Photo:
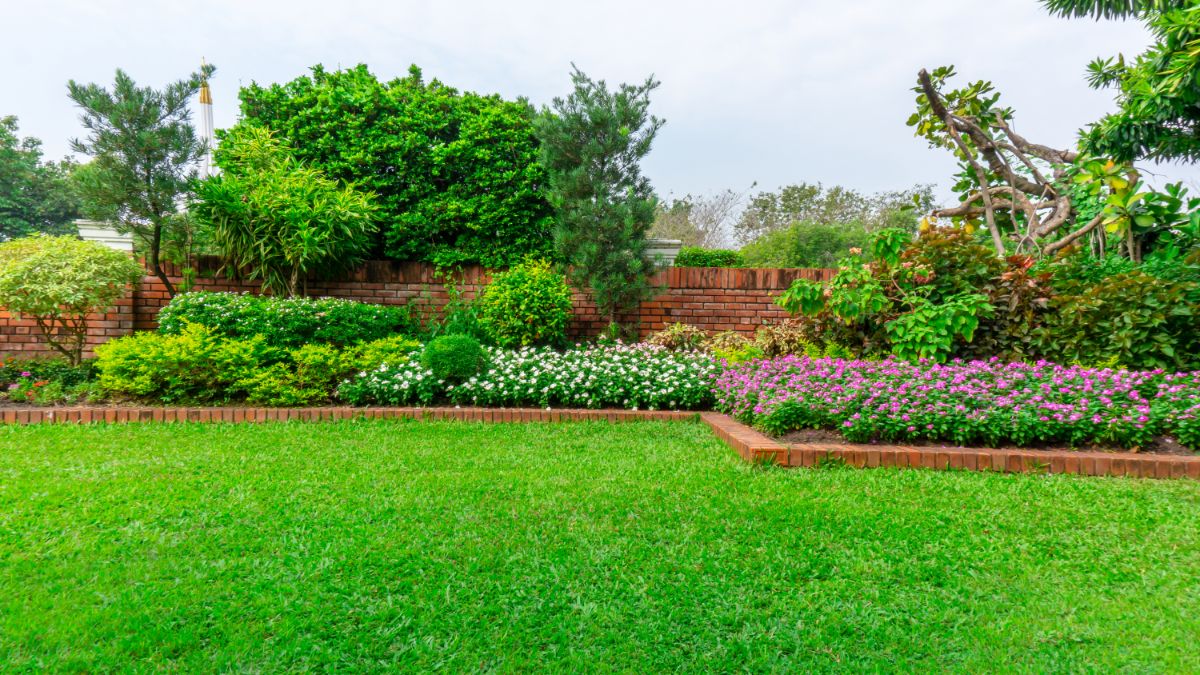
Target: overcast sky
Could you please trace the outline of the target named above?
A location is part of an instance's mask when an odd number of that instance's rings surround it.
[[[1112,107],[1111,94],[1087,88],[1084,67],[1095,56],[1144,50],[1149,37],[1138,23],[1056,19],[1046,14],[1036,0],[795,0],[583,2],[518,0],[469,2],[255,0],[129,1],[34,0],[8,3],[0,48],[0,115],[17,114],[24,134],[41,138],[50,157],[66,155],[68,139],[82,132],[66,92],[67,79],[111,83],[114,68],[125,68],[139,83],[159,85],[195,70],[203,56],[219,67],[214,86],[216,126],[227,127],[236,120],[239,85],[288,81],[318,62],[333,67],[367,63],[381,79],[402,75],[413,62],[426,73],[460,89],[527,97],[539,106],[568,91],[570,62],[608,82],[637,81],[652,73],[663,82],[653,99],[654,112],[668,121],[644,167],[661,194],[705,193],[721,189],[767,189],[803,181],[842,185],[866,191],[898,189],[917,183],[935,183],[945,196],[954,162],[946,152],[927,148],[903,123],[913,110],[913,87],[918,69],[955,63],[961,80],[992,79],[1016,113],[1016,128],[1031,140],[1057,146],[1072,145],[1078,128]],[[1196,189],[1200,173],[1189,167],[1152,167],[1165,179],[1185,179]]]

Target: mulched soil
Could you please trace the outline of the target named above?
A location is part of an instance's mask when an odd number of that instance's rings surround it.
[[[1111,446],[1087,445],[1071,449],[1082,451],[1099,452],[1135,452],[1147,454],[1177,455],[1188,456],[1198,454],[1179,443],[1173,438],[1166,436],[1155,437],[1150,445],[1137,449],[1129,449]],[[817,443],[829,443],[845,445],[859,445],[868,446],[873,444],[855,443],[848,441],[838,432],[822,429],[808,429],[796,431],[773,438],[778,442],[792,444]],[[952,448],[961,447],[945,443],[925,440],[921,441],[908,441],[896,444],[915,447],[933,447]],[[1035,445],[1022,448],[1007,446],[998,449],[1010,450],[1021,449],[1062,449],[1061,447],[1046,445]]]

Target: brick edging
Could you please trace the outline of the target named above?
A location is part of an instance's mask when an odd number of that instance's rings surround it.
[[[328,407],[282,408],[222,407],[80,406],[75,407],[23,408],[0,409],[0,424],[186,422],[228,422],[328,421],[350,419],[408,419],[461,420],[487,422],[552,422],[602,420],[612,422],[640,420],[684,421],[697,419],[697,412],[576,409],[445,407]]]
[[[54,408],[11,408],[0,410],[0,424],[187,422],[229,422],[329,421],[353,419],[400,419],[455,420],[501,423],[591,421],[625,422],[638,420],[691,421],[698,418],[745,460],[794,467],[810,467],[829,460],[840,461],[857,468],[896,467],[1012,472],[1200,479],[1200,456],[1155,455],[1125,452],[927,447],[819,443],[783,444],[723,414],[711,412],[520,408],[434,407],[330,407],[302,408],[192,407],[119,407],[85,406]]]
[[[1154,478],[1185,478],[1200,479],[1200,456],[1160,455],[1126,452],[1092,452],[1064,450],[957,448],[887,445],[862,445],[827,443],[782,444],[724,414],[704,413],[701,418],[714,432],[748,461],[768,461],[782,466],[811,467],[828,460],[841,461],[856,468],[893,467],[1034,473],[1075,474],[1093,476],[1124,476]]]

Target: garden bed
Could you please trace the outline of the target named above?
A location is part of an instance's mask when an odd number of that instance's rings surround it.
[[[778,442],[785,445],[824,444],[842,444],[869,448],[879,443],[857,443],[847,440],[840,432],[824,429],[802,429],[772,437]],[[1169,436],[1160,436],[1154,438],[1147,444],[1137,449],[1137,454],[1147,454],[1190,456],[1198,454]],[[1093,444],[1069,449],[1077,451],[1098,452],[1129,453],[1129,450],[1118,446]],[[926,439],[919,439],[907,444],[912,447],[954,449],[963,449],[961,447]],[[1006,446],[993,449],[1002,450],[1063,450],[1047,444],[1022,447]]]

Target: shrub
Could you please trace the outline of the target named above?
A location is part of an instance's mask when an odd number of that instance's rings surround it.
[[[746,245],[741,252],[745,266],[755,267],[804,268],[828,268],[837,266],[839,259],[846,256],[852,248],[867,248],[870,237],[861,223],[820,223],[803,221],[794,223],[782,229],[767,233]]]
[[[335,180],[352,182],[377,195],[382,214],[378,249],[397,260],[424,260],[443,267],[477,262],[488,267],[510,266],[530,254],[542,256],[552,254],[551,226],[554,214],[544,195],[545,173],[537,161],[538,145],[532,131],[534,109],[528,102],[458,91],[437,80],[426,80],[415,66],[406,77],[381,83],[363,64],[353,68],[330,72],[317,65],[311,73],[286,83],[263,86],[251,83],[239,92],[244,123],[271,128],[292,144],[297,158]]]
[[[263,335],[269,344],[283,349],[311,343],[325,343],[342,346],[389,337],[397,333],[415,333],[418,326],[407,307],[368,304],[339,299],[278,298],[245,294],[194,292],[177,295],[158,315],[159,332],[168,335],[181,333],[189,323],[203,325],[222,335],[237,338]]]
[[[376,404],[397,405],[428,404],[441,400],[463,405],[506,406],[560,406],[593,408],[616,407],[631,409],[706,409],[712,404],[712,379],[721,367],[708,355],[696,352],[671,352],[653,345],[591,345],[562,352],[543,347],[514,350],[489,349],[487,369],[461,383],[440,382],[434,373],[416,361],[361,374],[339,388],[339,397],[355,405]]]
[[[784,320],[780,322],[765,324],[756,331],[755,341],[765,356],[772,357],[793,354],[805,354],[812,355],[814,350],[820,351],[819,342],[815,335],[812,323],[800,318]]]
[[[454,382],[460,382],[477,374],[486,362],[486,355],[478,340],[466,335],[446,335],[434,339],[426,345],[421,357],[421,364],[431,372],[436,379]]]
[[[665,328],[650,335],[645,342],[672,351],[694,351],[702,349],[708,339],[707,333],[700,328],[680,322],[674,322]]]
[[[739,364],[749,360],[765,357],[763,349],[753,341],[733,331],[724,331],[713,336],[706,342],[705,347],[713,356],[729,365]]]
[[[397,365],[409,361],[413,353],[421,348],[421,344],[415,340],[398,335],[369,342],[361,343],[349,349],[349,357],[356,371],[374,370],[386,365]]]
[[[1094,285],[1080,283],[1064,287],[1065,293],[1054,299],[1046,320],[1037,335],[1041,352],[1060,355],[1061,359],[1077,363],[1099,363],[1111,358],[1124,367],[1173,369],[1200,367],[1200,301],[1195,284],[1163,281],[1139,271],[1109,276]]]
[[[358,369],[351,352],[344,352],[333,346],[324,344],[312,344],[288,351],[287,363],[271,364],[239,382],[239,386],[246,390],[248,402],[256,405],[279,406],[296,406],[328,401],[332,396],[339,382],[353,374]]]
[[[19,316],[29,316],[34,320],[42,337],[49,346],[66,357],[71,364],[80,364],[88,329],[88,314],[106,312],[114,303],[125,295],[127,286],[136,284],[145,272],[130,256],[97,243],[83,241],[71,236],[36,235],[0,243],[0,306]]]
[[[495,274],[478,301],[479,319],[482,330],[497,345],[504,348],[546,344],[559,344],[565,340],[567,327],[572,316],[572,292],[564,276],[554,271],[549,262],[531,260],[516,265],[506,271]]]
[[[707,249],[696,247],[684,246],[680,250],[674,262],[675,267],[743,267],[745,262],[741,253],[737,251],[724,249]]]
[[[263,288],[283,297],[302,294],[308,273],[352,269],[372,250],[377,209],[372,196],[324,175],[321,171],[301,164],[294,158],[290,149],[267,129],[241,123],[225,134],[214,155],[223,172],[198,184],[197,199],[190,210],[200,224],[211,230],[213,242],[227,263],[235,269],[245,270],[249,279],[261,279]]]
[[[252,380],[261,366],[279,358],[263,335],[242,339],[229,339],[200,324],[189,324],[179,333],[167,335],[145,332],[110,340],[96,348],[96,367],[99,373],[99,384],[104,391],[117,396],[160,401],[166,403],[189,402],[221,402],[239,399],[245,392],[245,382]]]

